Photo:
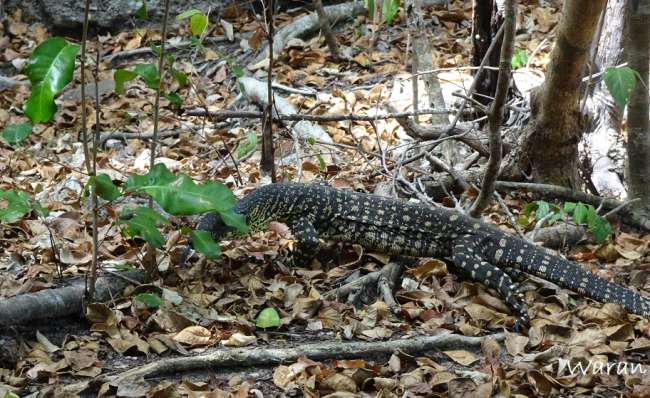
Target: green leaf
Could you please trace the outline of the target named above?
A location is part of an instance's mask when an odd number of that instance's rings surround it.
[[[511,63],[513,69],[517,69],[526,66],[528,62],[528,58],[526,53],[524,50],[518,49],[516,49],[514,54],[512,58]]]
[[[577,203],[577,204],[573,213],[573,219],[576,224],[580,225],[585,224],[588,214],[589,211],[587,207],[582,203]]]
[[[241,78],[245,76],[245,73],[243,69],[240,65],[236,64],[232,64],[231,67],[232,71],[236,78]]]
[[[374,6],[375,8],[375,0],[366,0],[366,8],[368,11],[368,15],[371,20],[374,16],[375,12]]]
[[[571,214],[574,212],[577,205],[577,203],[571,202],[565,202],[564,205],[564,211],[567,213]]]
[[[203,254],[207,258],[211,260],[217,258],[220,254],[220,248],[218,244],[213,240],[211,232],[195,230],[190,233],[192,240],[192,247],[196,250]]]
[[[273,308],[264,308],[258,315],[256,319],[256,327],[262,329],[274,327],[279,327],[281,324],[280,318],[278,312]]]
[[[49,210],[43,207],[37,202],[31,199],[27,193],[21,191],[15,190],[4,191],[0,190],[0,222],[9,224],[19,220],[32,211],[43,217],[47,216],[49,214]]]
[[[148,12],[146,4],[146,1],[143,0],[142,3],[141,7],[136,11],[134,15],[139,19],[144,21],[148,19]]]
[[[173,105],[177,108],[180,108],[182,105],[182,100],[180,96],[177,93],[173,92],[167,92],[169,93],[165,93],[165,98],[167,98],[170,102]]]
[[[161,297],[156,294],[152,293],[140,293],[135,296],[135,300],[143,304],[148,308],[153,309],[159,308],[163,301]]]
[[[313,136],[309,136],[307,139],[307,143],[310,145],[315,145],[316,143],[316,141],[314,137]]]
[[[156,58],[159,58],[161,53],[161,47],[157,45],[153,42],[150,42],[149,45],[150,49]]]
[[[316,156],[319,162],[319,167],[321,171],[325,171],[326,169],[326,163],[324,159],[321,155],[322,154],[316,154]]]
[[[178,82],[179,86],[184,87],[187,85],[188,77],[186,73],[177,70],[173,68],[171,68],[171,74],[174,79]]]
[[[94,180],[95,181],[98,196],[105,200],[110,201],[117,199],[121,195],[119,190],[107,174],[102,173],[90,178],[88,185],[90,186]]]
[[[235,212],[231,209],[227,210],[218,212],[226,225],[236,228],[240,233],[244,234],[248,233],[249,229],[248,225],[246,224],[246,220],[245,216]]]
[[[607,68],[604,75],[605,84],[616,103],[621,109],[624,108],[627,103],[630,94],[636,83],[635,71],[628,67],[623,67],[619,68]]]
[[[190,215],[216,211],[220,213],[234,208],[236,200],[233,194],[226,186],[219,182],[209,181],[199,185],[195,184],[189,176],[185,175],[175,176],[162,164],[156,164],[153,170],[146,175],[129,177],[125,185],[126,190],[137,190],[149,194],[167,212],[173,215]]]
[[[142,77],[148,87],[152,89],[158,89],[160,85],[160,76],[157,69],[155,65],[151,64],[139,64],[135,66],[134,72]]]
[[[192,16],[202,14],[202,11],[198,9],[190,9],[176,16],[176,20],[178,21],[192,17]]]
[[[163,163],[156,163],[153,169],[146,174],[142,175],[131,175],[127,180],[124,186],[125,191],[131,191],[138,190],[144,187],[159,185],[168,185],[175,181],[178,178],[172,173],[171,173]]]
[[[193,36],[198,37],[204,32],[208,24],[208,17],[203,14],[196,14],[191,17],[190,22],[190,29]]]
[[[597,243],[601,243],[607,239],[611,232],[611,227],[609,223],[604,218],[600,217],[598,221],[594,223],[590,230],[595,239]]]
[[[25,71],[32,85],[32,92],[25,106],[25,113],[33,123],[47,122],[52,118],[57,109],[53,99],[72,79],[76,54],[79,50],[79,46],[70,44],[60,37],[53,37],[43,42],[33,51]]]
[[[248,133],[245,141],[239,143],[236,150],[238,160],[241,159],[248,155],[256,149],[257,145],[257,136],[255,132],[252,131]]]
[[[15,393],[11,391],[7,391],[4,396],[3,398],[20,398],[20,396]]]
[[[119,94],[124,94],[124,85],[125,83],[134,79],[138,76],[135,72],[123,69],[119,69],[114,72],[113,78],[115,83],[115,91]]]
[[[538,206],[536,212],[536,220],[539,221],[550,213],[550,206],[548,202],[540,200],[541,201],[537,201]]]
[[[557,211],[554,215],[549,218],[548,223],[550,225],[552,225],[560,219],[562,218],[562,213],[561,211]]]
[[[7,126],[3,131],[2,137],[9,145],[16,146],[26,138],[32,131],[32,127],[31,123],[21,123],[19,124],[12,124]]]
[[[383,0],[382,5],[382,14],[383,20],[389,24],[392,24],[393,21],[398,12],[400,3],[399,0]]]
[[[116,264],[114,267],[116,271],[121,272],[128,272],[135,271],[138,269],[132,265],[128,263],[119,263],[121,264]]]
[[[146,241],[152,248],[161,248],[166,241],[156,226],[161,224],[168,225],[170,222],[161,215],[147,207],[139,207],[134,209],[126,209],[121,215],[121,217],[130,217],[129,219],[116,221],[116,225],[127,225],[122,230],[123,234],[128,237],[140,237]]]

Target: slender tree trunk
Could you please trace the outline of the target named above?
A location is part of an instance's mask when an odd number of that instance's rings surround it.
[[[473,0],[472,38],[473,48],[472,61],[472,66],[478,66],[482,61],[496,34],[503,22],[503,15],[497,5],[495,0]],[[475,94],[472,96],[479,102],[486,105],[490,103],[492,98],[495,94],[499,70],[488,69],[483,71],[483,78],[478,82]],[[499,41],[497,49],[490,54],[487,66],[498,67],[499,65],[501,43]]]
[[[532,118],[524,133],[520,160],[526,168],[530,167],[533,177],[536,181],[579,189],[581,185],[577,165],[578,153],[577,148],[585,127],[585,121],[581,114],[579,102],[581,81],[595,31],[606,0],[566,0],[563,9],[563,15],[558,31],[555,45],[551,55],[551,59],[544,84],[531,93],[531,108]]]
[[[581,151],[580,155],[583,172],[589,176],[589,182],[591,190],[600,195],[604,194],[623,198],[627,192],[622,180],[624,172],[625,155],[626,151],[621,131],[622,125],[622,111],[615,104],[602,79],[594,79],[594,84],[587,101],[587,110],[591,116],[584,139],[584,147]],[[600,33],[593,67],[590,73],[603,72],[606,68],[615,66],[625,62],[624,47],[625,34],[624,27],[626,23],[629,8],[627,4],[628,0],[609,0],[600,27]]]
[[[629,197],[642,199],[635,204],[638,209],[650,215],[650,145],[649,96],[648,92],[649,84],[650,42],[650,0],[629,0],[630,14],[628,25],[628,37],[627,46],[629,67],[638,72],[640,79],[636,84],[630,96],[628,111],[628,137]]]

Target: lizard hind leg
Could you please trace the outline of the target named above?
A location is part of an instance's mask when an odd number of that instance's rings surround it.
[[[460,239],[453,249],[452,257],[455,265],[465,271],[472,279],[498,291],[501,295],[507,304],[519,318],[517,324],[521,323],[527,325],[530,321],[526,306],[520,299],[516,290],[517,286],[506,272],[484,260],[478,253],[478,249],[474,242],[470,239]]]

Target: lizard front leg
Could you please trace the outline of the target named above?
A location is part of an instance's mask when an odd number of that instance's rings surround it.
[[[287,265],[299,267],[309,265],[318,253],[320,249],[320,243],[317,232],[311,220],[307,217],[302,217],[290,220],[289,219],[288,225],[297,241],[297,245],[295,249],[287,259]]]

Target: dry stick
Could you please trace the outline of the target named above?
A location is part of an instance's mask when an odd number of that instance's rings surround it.
[[[188,357],[170,358],[147,364],[127,371],[118,375],[98,378],[100,382],[108,382],[113,385],[143,378],[172,373],[180,373],[193,370],[208,369],[217,369],[236,366],[266,366],[293,362],[302,357],[306,357],[312,360],[325,360],[333,358],[372,358],[389,355],[397,351],[413,355],[417,355],[428,351],[455,348],[459,349],[478,348],[485,339],[492,338],[500,342],[504,340],[504,335],[499,333],[480,337],[470,337],[452,334],[446,334],[434,336],[421,336],[389,341],[361,342],[343,342],[339,341],[322,343],[303,344],[296,348],[264,348],[258,347],[250,348],[220,349],[212,353]]]
[[[313,5],[318,15],[321,32],[322,32],[324,36],[332,58],[336,61],[340,59],[340,57],[337,40],[330,27],[329,20],[327,15],[325,11],[321,0],[313,0]]]
[[[130,50],[127,50],[112,54],[104,58],[106,61],[111,62],[115,61],[117,59],[127,58],[136,56],[140,55],[151,54],[153,53],[150,47],[143,47]],[[166,45],[168,53],[171,50],[179,50],[187,48],[192,46],[195,42],[189,41],[184,41],[173,44],[168,41]],[[229,40],[224,36],[216,36],[202,39],[202,42],[206,42],[212,44],[218,44]],[[234,36],[237,37],[238,35]]]
[[[93,156],[91,164],[91,158],[88,146],[87,116],[85,86],[85,73],[86,67],[85,63],[87,43],[87,35],[89,20],[89,14],[90,0],[85,0],[84,13],[84,18],[82,34],[82,44],[80,62],[81,74],[80,72],[82,120],[82,134],[84,157],[87,172],[91,181],[92,221],[92,242],[93,242],[90,272],[85,275],[85,294],[86,304],[94,301],[97,272],[98,248],[98,219],[97,188],[95,176],[96,176],[96,156]]]
[[[371,121],[384,119],[403,118],[418,115],[441,114],[450,114],[451,110],[426,109],[415,112],[401,112],[379,113],[375,115],[359,115],[350,113],[346,114],[330,115],[291,114],[293,115],[282,114],[274,115],[273,119],[277,121],[304,121],[325,122],[348,121]],[[256,118],[260,119],[265,117],[265,112],[247,111],[222,111],[212,112],[201,109],[192,109],[183,113],[188,116],[208,116],[218,121],[233,118],[247,118],[251,119]]]
[[[150,170],[153,170],[155,163],[158,136],[159,120],[160,97],[162,85],[162,81],[165,58],[165,46],[167,34],[167,23],[170,7],[170,0],[165,0],[165,7],[162,24],[162,33],[160,50],[158,66],[159,82],[156,92],[154,107],[153,134],[150,144]],[[149,197],[149,207],[153,207],[153,197]]]
[[[499,172],[502,157],[501,126],[504,116],[504,109],[510,84],[512,55],[514,50],[514,43],[516,23],[516,5],[514,0],[506,0],[505,4],[504,31],[500,57],[500,62],[497,84],[494,102],[492,103],[488,120],[489,130],[489,144],[490,154],[483,179],[480,193],[471,208],[469,214],[473,217],[479,217],[482,212],[489,204]]]
[[[273,117],[274,101],[272,84],[273,60],[273,51],[271,50],[268,55],[267,88],[267,97],[268,101],[265,112],[262,140],[262,154],[260,162],[260,168],[263,174],[270,175],[272,183],[276,182],[274,151],[273,140]],[[267,0],[266,5],[265,14],[267,30],[267,38],[269,49],[273,49],[274,23],[275,0]]]

